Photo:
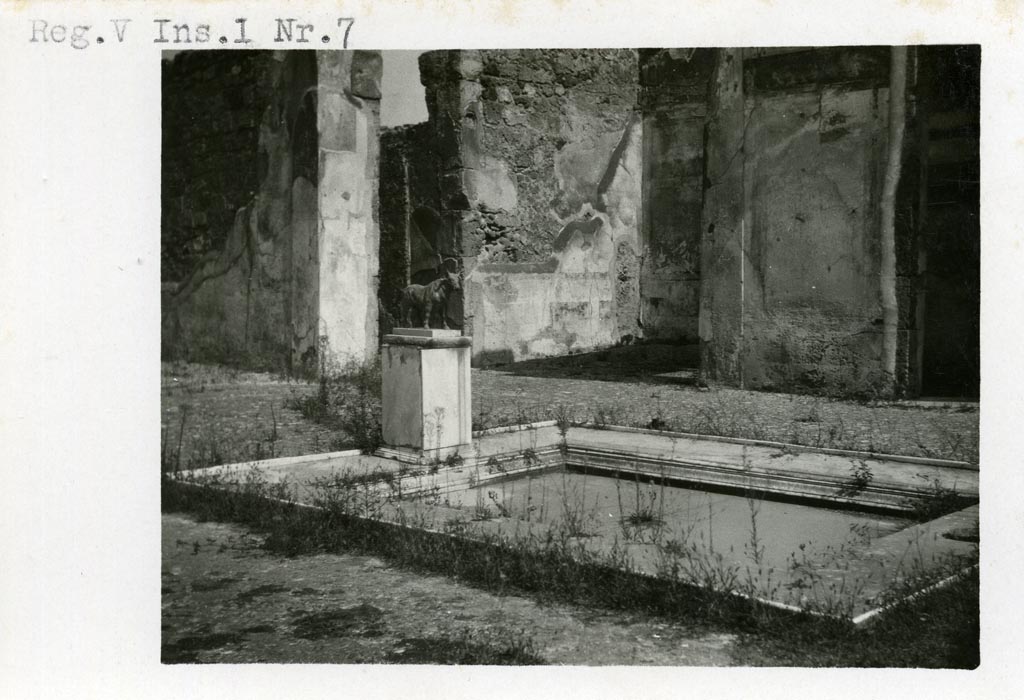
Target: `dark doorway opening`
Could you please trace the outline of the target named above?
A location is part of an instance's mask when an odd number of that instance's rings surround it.
[[[919,327],[924,332],[919,351],[920,388],[922,396],[975,398],[979,395],[980,325],[980,264],[979,183],[980,46],[922,46],[920,56],[921,116],[924,121],[922,214],[919,243]]]

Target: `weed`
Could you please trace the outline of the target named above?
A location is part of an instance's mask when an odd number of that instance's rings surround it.
[[[806,416],[799,417],[792,419],[796,422],[809,423],[821,423],[822,421],[819,401],[815,400],[812,404]]]
[[[604,428],[623,425],[627,422],[625,415],[619,407],[613,406],[599,406],[594,409],[593,417],[591,422],[595,428]]]
[[[759,535],[758,524],[758,516],[762,501],[752,496],[748,495],[746,499],[750,516],[750,537],[749,541],[745,546],[747,555],[753,562],[759,568],[763,566],[763,562],[765,550],[765,546]]]
[[[483,500],[484,497],[482,491],[477,491],[475,495],[476,501],[473,511],[473,520],[478,521],[486,521],[492,519],[492,514],[489,507]]]
[[[569,428],[576,424],[572,408],[561,402],[554,408],[553,413],[554,418],[559,433],[563,438],[567,435]]]
[[[570,538],[588,537],[593,534],[594,512],[586,509],[586,474],[583,479],[582,486],[578,491],[575,482],[570,486],[563,471],[562,478],[562,487],[560,491],[562,525],[566,536]]]
[[[865,460],[861,459],[857,459],[854,464],[850,464],[850,479],[839,490],[837,494],[842,497],[853,497],[864,491],[872,482],[874,478],[873,472]]]
[[[909,509],[911,518],[919,522],[926,522],[942,516],[962,509],[975,501],[958,492],[955,484],[950,487],[945,486],[937,479],[933,479],[925,492],[918,496],[912,498],[904,499],[903,505]]]
[[[489,405],[481,402],[481,405],[477,406],[472,419],[472,423],[471,427],[472,431],[483,431],[497,426],[497,422]]]
[[[328,381],[327,377],[321,377],[317,392],[311,395],[293,396],[286,400],[284,407],[296,411],[306,419],[319,424],[335,427],[337,423],[337,419],[334,413],[331,401]]]
[[[818,421],[816,432],[814,437],[811,441],[812,446],[823,448],[841,449],[845,447],[849,447],[854,446],[847,433],[846,425],[841,416],[835,416],[835,422],[826,425],[822,422]]]
[[[165,473],[178,473],[227,463],[229,461],[247,461],[253,459],[261,459],[264,452],[261,441],[256,442],[246,451],[234,452],[224,441],[208,436],[192,441],[191,450],[186,458],[183,453],[183,439],[189,412],[187,405],[183,405],[177,431],[177,442],[172,446],[168,439],[168,429],[161,430],[161,471]]]
[[[267,439],[271,446],[273,451],[273,447],[279,439],[277,419],[273,404],[269,407],[271,408],[272,426],[271,430],[267,435]]]
[[[343,376],[351,391],[343,395],[341,405],[341,427],[353,440],[356,447],[366,453],[373,453],[382,444],[381,429],[381,405],[380,400],[381,378],[380,359],[375,357],[373,361],[360,364],[350,364]]]
[[[285,402],[285,407],[298,412],[307,419],[324,426],[344,432],[345,438],[333,444],[334,448],[354,447],[366,453],[372,453],[382,444],[381,431],[381,371],[379,358],[361,363],[352,361],[339,368],[328,366],[326,359],[322,359],[316,394],[292,397]],[[321,358],[327,354],[322,351]]]
[[[660,537],[661,529],[664,525],[665,481],[663,474],[658,487],[648,483],[645,488],[641,488],[639,472],[633,471],[633,501],[627,509],[623,501],[620,479],[616,479],[615,483],[620,515],[619,520],[623,535],[627,541],[634,541],[655,543]]]
[[[684,432],[739,438],[762,440],[768,439],[772,436],[763,426],[762,420],[748,407],[729,401],[717,394],[713,400],[699,406],[689,424],[683,428]]]
[[[437,474],[442,466],[450,469],[455,469],[465,464],[465,458],[461,456],[458,451],[450,454],[443,460],[435,456],[430,463],[428,469],[428,474]]]
[[[927,457],[960,461],[972,464],[977,464],[979,446],[977,433],[968,433],[952,430],[944,427],[936,431],[938,435],[932,440],[932,444],[926,444],[923,440],[917,439],[917,446],[923,455]]]
[[[503,493],[500,499],[498,492],[494,490],[489,490],[487,494],[489,499],[493,502],[500,516],[505,518],[512,517],[511,507],[511,497],[505,497]]]
[[[459,517],[452,517],[445,520],[442,531],[447,534],[462,534],[466,532],[468,526],[466,521]]]
[[[669,424],[666,419],[660,393],[654,392],[651,396],[655,403],[655,408],[652,417],[644,425],[640,426],[649,429],[663,431],[669,429]]]
[[[502,630],[495,633],[463,632],[453,638],[403,638],[396,648],[385,657],[385,663],[426,664],[491,665],[537,665],[545,663],[536,650],[533,640],[524,631],[512,632]]]

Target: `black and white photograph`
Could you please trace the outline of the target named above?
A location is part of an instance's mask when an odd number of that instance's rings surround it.
[[[1017,0],[682,0],[315,1],[311,0],[0,0],[0,466],[0,697],[21,698],[621,698],[1010,698],[1024,693],[1018,659],[1024,642],[1020,437],[1024,400],[1022,284],[1024,3]]]
[[[389,51],[171,51],[162,56],[161,281],[162,662],[167,663],[268,663],[868,666],[971,668],[978,666],[979,194],[980,45],[917,45],[766,48],[568,49]]]

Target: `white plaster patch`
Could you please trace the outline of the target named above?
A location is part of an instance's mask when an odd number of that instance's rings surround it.
[[[514,211],[519,203],[515,183],[509,174],[507,166],[503,161],[487,156],[482,156],[479,169],[466,171],[469,197],[478,205],[493,210]]]
[[[327,219],[338,219],[351,217],[360,218],[368,209],[368,183],[363,172],[365,155],[349,152],[324,151],[321,155],[320,191],[321,217]]]
[[[584,274],[510,272],[490,273],[478,271],[482,294],[475,318],[473,353],[509,351],[515,360],[564,354],[570,349],[591,349],[614,343],[614,320],[610,314],[613,284],[608,273]]]
[[[565,353],[565,348],[558,344],[552,338],[538,338],[530,342],[528,346],[530,356],[538,357],[559,355]]]

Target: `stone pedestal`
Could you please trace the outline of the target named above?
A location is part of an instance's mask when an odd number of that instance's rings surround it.
[[[455,330],[396,328],[393,333],[384,336],[382,347],[382,427],[384,446],[378,454],[410,462],[428,462],[445,459],[456,452],[467,458],[472,443],[471,418],[470,362],[472,339]]]

